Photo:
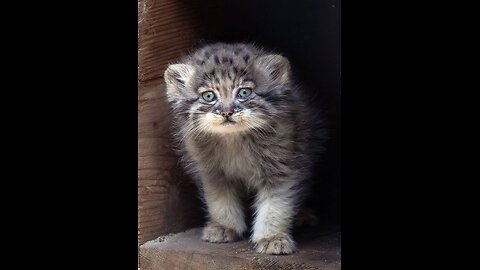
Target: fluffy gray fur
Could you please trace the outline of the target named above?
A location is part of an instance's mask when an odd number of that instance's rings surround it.
[[[167,98],[173,109],[175,131],[174,136],[180,147],[182,159],[188,172],[198,181],[208,212],[209,221],[203,231],[202,240],[217,243],[235,241],[243,236],[247,229],[241,197],[246,190],[255,193],[255,215],[251,238],[258,252],[270,254],[291,254],[297,249],[290,232],[300,199],[313,162],[313,156],[320,148],[315,139],[324,132],[316,127],[319,120],[313,110],[308,107],[300,89],[292,86],[289,61],[281,55],[268,53],[252,45],[216,43],[200,49],[168,67],[164,75],[167,88]],[[212,101],[205,100],[201,95],[211,90],[216,99]],[[238,95],[241,89],[251,89],[251,94],[244,98]]]

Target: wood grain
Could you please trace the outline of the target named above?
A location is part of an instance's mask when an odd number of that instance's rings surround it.
[[[138,97],[138,196],[138,245],[155,238],[162,234],[181,231],[202,221],[202,215],[196,189],[190,180],[185,176],[179,165],[178,158],[173,150],[170,135],[171,118],[169,108],[162,88],[163,79],[156,79],[143,83],[139,82]]]
[[[198,37],[198,19],[197,19],[200,1],[174,0],[139,0],[138,16],[139,20],[139,35],[138,39],[139,43],[139,81],[146,81],[162,77],[165,69],[168,63],[173,61],[179,57],[193,45]]]
[[[182,233],[165,235],[155,240],[146,243],[140,247],[140,269],[148,270],[192,269],[199,270],[214,270],[233,269],[256,270],[315,270],[341,270],[341,233],[333,233],[320,236],[314,233],[304,232],[298,237],[298,252],[287,256],[275,256],[256,253],[247,239],[233,243],[217,244],[208,243],[200,240],[201,228],[195,228]]]
[[[173,62],[184,53],[189,51],[199,37],[198,16],[199,1],[177,0],[138,0],[138,7],[138,139],[138,240],[139,244],[165,233],[176,232],[198,224],[202,221],[202,215],[196,189],[180,168],[178,162],[178,158],[173,150],[170,134],[171,118],[171,110],[166,100],[163,79],[163,73],[168,64]]]

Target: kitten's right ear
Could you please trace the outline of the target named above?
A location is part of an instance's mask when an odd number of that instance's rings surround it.
[[[288,82],[290,77],[290,65],[288,59],[280,55],[269,55],[263,56],[256,59],[255,64],[258,69],[266,73],[269,78],[273,83],[277,83],[282,85]]]
[[[167,91],[167,95],[169,99],[176,99],[187,96],[188,96],[194,93],[189,93],[188,88],[193,77],[195,72],[195,70],[193,66],[185,64],[173,64],[168,67],[164,73],[164,78],[166,83]]]

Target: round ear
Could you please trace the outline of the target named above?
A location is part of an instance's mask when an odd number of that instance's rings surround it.
[[[171,98],[180,97],[188,94],[187,88],[188,88],[190,82],[194,75],[195,71],[194,67],[190,65],[184,64],[175,64],[168,66],[164,73],[164,79],[166,83],[167,95]]]
[[[280,55],[275,55],[271,54],[273,55],[268,55],[260,57],[255,60],[255,64],[256,68],[266,73],[266,74],[271,81],[282,85],[288,83],[290,76],[290,65],[288,59]]]

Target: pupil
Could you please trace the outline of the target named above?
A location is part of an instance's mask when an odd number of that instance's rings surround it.
[[[210,101],[214,99],[214,97],[213,93],[209,92],[207,93],[206,93],[203,95],[204,99]]]

